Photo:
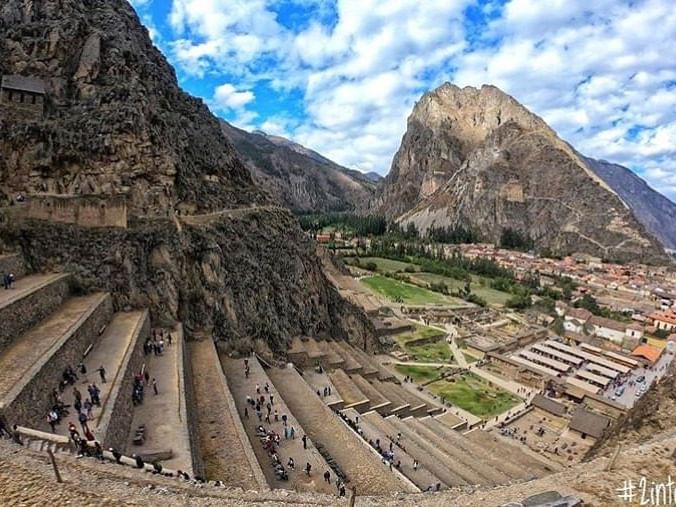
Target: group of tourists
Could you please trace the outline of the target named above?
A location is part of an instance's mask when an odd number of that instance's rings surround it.
[[[275,406],[275,395],[269,383],[262,384],[254,383],[255,395],[245,395],[244,418],[248,419],[250,409],[256,412],[255,433],[268,456],[276,478],[285,481],[289,480],[289,473],[296,471],[296,462],[291,455],[284,464],[279,452],[284,440],[295,440],[296,430],[286,413],[280,413]],[[243,368],[245,378],[248,379],[251,372],[249,360],[245,357]],[[302,470],[308,477],[312,475],[312,465],[308,460]],[[302,435],[301,439],[304,451],[310,446],[310,440],[307,435]],[[337,494],[344,496],[346,491],[341,481],[337,486]],[[322,474],[325,482],[331,483],[331,472],[327,470]],[[279,432],[272,428],[273,424],[280,424],[284,439]],[[330,392],[329,388],[324,388],[324,396],[328,396]],[[267,429],[263,424],[270,425]],[[319,390],[318,395],[322,394]]]
[[[152,337],[147,338],[145,342],[143,347],[145,356],[153,354],[156,356],[160,356],[163,354],[165,347],[165,334],[164,330],[153,330]],[[172,345],[172,337],[171,333],[167,331],[166,333],[166,337],[168,345]]]

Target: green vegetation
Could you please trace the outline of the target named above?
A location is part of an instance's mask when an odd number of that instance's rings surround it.
[[[383,216],[375,215],[357,215],[353,213],[343,212],[337,212],[333,213],[311,214],[298,215],[298,219],[303,230],[307,231],[318,232],[327,228],[361,236],[381,235],[385,233],[387,229],[387,221]]]
[[[419,362],[444,363],[449,363],[453,360],[453,355],[447,343],[444,339],[438,341],[421,345],[409,345],[405,346],[405,350],[410,357]]]
[[[506,249],[527,251],[534,248],[534,240],[520,231],[510,228],[504,228],[502,231],[500,241],[500,246]]]
[[[437,379],[441,376],[441,368],[429,366],[403,365],[396,365],[396,370],[400,373],[406,376],[410,376],[416,383],[422,383]]]
[[[472,373],[468,373],[429,384],[428,388],[433,392],[451,403],[483,419],[488,419],[504,412],[517,405],[520,400],[506,391],[490,385],[487,381]]]
[[[398,334],[394,336],[395,340],[402,346],[411,341],[427,338],[441,337],[445,335],[443,331],[430,327],[419,324],[415,324],[414,330]]]
[[[470,289],[471,293],[475,294],[484,300],[488,305],[504,305],[506,301],[510,298],[510,294],[494,289],[488,286],[490,281],[482,277],[475,275],[471,276]],[[427,283],[431,286],[434,284],[443,284],[447,286],[451,294],[455,292],[464,290],[467,281],[463,281],[437,274],[421,272],[411,275],[412,279],[417,280],[423,283]]]
[[[478,358],[468,353],[463,351],[462,353],[464,358],[467,363],[472,363],[478,361]]]
[[[368,268],[369,264],[374,264],[376,266],[376,270],[382,273],[409,272],[414,272],[420,269],[414,264],[390,259],[375,257],[347,257],[346,262],[351,265]]]
[[[589,294],[585,294],[582,298],[575,301],[574,306],[577,308],[583,308],[588,310],[594,315],[611,319],[628,322],[632,319],[629,314],[613,311],[608,308],[599,306],[595,298]]]
[[[416,305],[437,304],[453,304],[457,302],[454,299],[438,293],[400,281],[378,275],[362,278],[361,282],[372,290],[385,297],[391,300],[399,303]]]

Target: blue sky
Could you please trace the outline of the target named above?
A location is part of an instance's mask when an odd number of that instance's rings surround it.
[[[176,69],[181,85],[192,94],[202,97],[216,114],[241,127],[287,136],[346,166],[386,174],[406,128],[406,119],[419,95],[448,81],[463,86],[497,85],[539,115],[585,155],[610,160],[632,168],[662,193],[676,200],[676,12],[672,0],[343,0],[135,0],[131,1],[156,43]]]

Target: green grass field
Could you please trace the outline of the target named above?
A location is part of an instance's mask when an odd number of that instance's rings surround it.
[[[428,388],[434,393],[455,405],[483,419],[489,419],[506,411],[515,406],[519,403],[519,399],[506,391],[490,385],[478,375],[467,373],[459,377],[453,377],[454,381],[448,380],[442,380],[429,384]]]
[[[420,267],[415,264],[382,258],[376,257],[359,257],[360,263],[362,267],[371,262],[375,263],[379,272],[387,273],[400,272],[404,272],[408,268],[412,268],[416,271],[420,271]],[[344,259],[348,264],[355,265],[354,263],[355,257],[349,257]]]
[[[396,370],[401,374],[412,377],[415,382],[422,383],[439,378],[441,373],[441,369],[433,367],[425,366],[403,365],[396,365]]]
[[[476,276],[472,276],[471,290],[486,301],[490,305],[498,305],[502,306],[511,296],[510,294],[490,288],[489,286],[490,280]],[[452,278],[432,273],[415,273],[410,276],[424,283],[443,283],[447,285],[450,290],[464,289],[465,282]]]
[[[419,305],[435,304],[442,305],[456,305],[460,302],[458,300],[433,291],[400,281],[377,275],[360,279],[363,284],[375,292],[394,302],[399,302],[404,304]]]
[[[410,357],[417,361],[424,362],[430,362],[434,363],[438,362],[449,363],[453,360],[453,355],[448,345],[444,339],[439,340],[439,341],[422,345],[407,345],[404,349]]]

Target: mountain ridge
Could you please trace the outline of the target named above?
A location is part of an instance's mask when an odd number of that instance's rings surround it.
[[[302,212],[356,211],[362,208],[371,199],[375,189],[374,182],[358,171],[343,167],[320,154],[295,142],[279,136],[271,136],[260,130],[248,132],[221,120],[221,128],[226,138],[232,143],[259,186],[265,189],[277,203],[295,211]]]

